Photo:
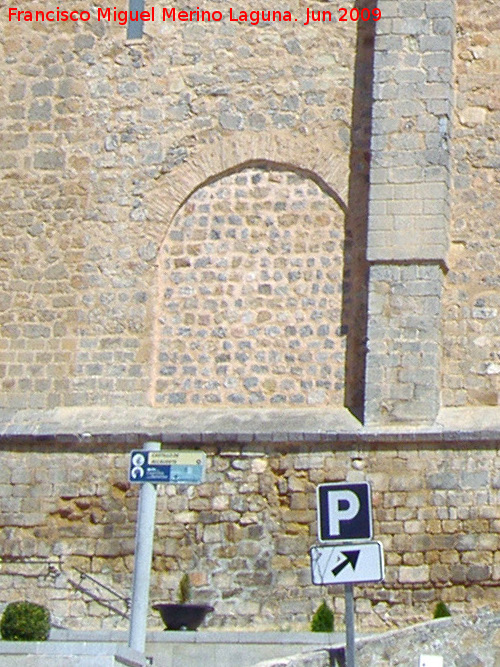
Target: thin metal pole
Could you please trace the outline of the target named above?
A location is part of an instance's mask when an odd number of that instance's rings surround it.
[[[345,615],[346,637],[346,667],[355,667],[355,627],[354,604],[353,584],[345,584]]]
[[[149,482],[141,483],[136,524],[135,547],[133,582],[132,590],[131,613],[129,635],[129,647],[141,653],[145,652],[147,618],[149,603],[149,594],[155,520],[157,490],[155,485]],[[145,442],[143,449],[149,451],[157,451],[161,449],[161,442]]]

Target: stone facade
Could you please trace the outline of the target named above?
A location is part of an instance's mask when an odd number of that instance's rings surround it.
[[[332,201],[341,203],[347,192],[355,23],[334,31],[322,22],[303,32],[289,29],[289,24],[276,22],[260,27],[229,24],[150,23],[150,31],[141,42],[126,43],[122,26],[94,20],[76,25],[9,23],[5,39],[4,134],[5,196],[3,200],[2,241],[5,292],[2,297],[2,339],[6,356],[2,404],[14,408],[101,404],[150,405],[151,395],[150,351],[159,276],[158,255],[178,206],[206,181],[252,159],[264,159],[307,171],[316,181],[324,181]],[[326,54],[313,66],[307,53],[315,42],[322,42]],[[313,209],[318,195],[314,192],[310,203]],[[270,72],[269,62],[278,63]]]
[[[189,571],[196,600],[212,603],[217,611],[207,621],[208,627],[305,630],[322,598],[332,596],[338,630],[343,624],[343,587],[312,587],[308,551],[316,540],[316,484],[328,481],[370,481],[373,490],[374,534],[384,545],[386,569],[384,583],[356,587],[356,606],[360,628],[379,630],[430,618],[437,601],[444,600],[455,614],[496,602],[500,570],[499,554],[500,500],[499,456],[494,448],[468,448],[466,458],[453,449],[434,446],[368,446],[322,447],[310,453],[293,453],[272,445],[242,449],[236,445],[221,452],[210,446],[206,483],[196,486],[160,485],[157,509],[152,589],[154,600],[175,600],[181,571]],[[133,558],[137,487],[127,484],[127,447],[120,455],[97,450],[72,452],[62,446],[51,454],[20,450],[2,454],[2,523],[5,527],[0,578],[2,601],[16,599],[27,591],[38,599],[48,597],[55,617],[75,628],[82,614],[93,627],[124,624],[124,620],[70,585],[77,577],[76,568],[93,575],[125,596],[129,595]],[[151,627],[158,626],[159,618],[150,617]]]
[[[76,569],[94,573],[126,595],[130,585],[137,492],[126,483],[127,450],[153,437],[168,447],[202,447],[210,457],[206,483],[198,487],[160,489],[152,595],[168,599],[186,568],[199,598],[217,604],[210,626],[303,629],[325,592],[310,585],[308,550],[315,540],[315,486],[322,481],[371,481],[375,508],[375,533],[386,549],[387,577],[381,585],[361,587],[357,602],[362,627],[380,629],[428,617],[438,598],[462,612],[491,602],[499,577],[498,259],[499,158],[498,37],[500,9],[494,0],[399,0],[358,3],[371,20],[304,22],[306,9],[327,12],[331,5],[293,1],[287,8],[298,21],[216,22],[148,21],[141,40],[125,40],[125,26],[98,18],[94,7],[87,22],[8,22],[6,8],[0,10],[6,29],[2,36],[0,254],[0,433],[2,452],[0,504],[5,546],[0,577],[0,602],[27,595],[47,601],[60,622],[75,625],[84,614],[92,627],[121,624],[123,619],[70,585]],[[204,10],[229,12],[229,3],[213,1]],[[333,589],[337,619],[341,619],[342,597]]]
[[[442,391],[444,406],[497,405],[496,248],[491,223],[498,205],[497,94],[491,80],[499,67],[494,38],[496,8],[477,10],[465,1],[457,2],[457,19],[452,1],[397,5],[387,0],[380,22],[330,24],[321,22],[293,29],[284,21],[262,26],[151,21],[143,41],[123,42],[123,26],[97,20],[71,25],[10,21],[4,39],[3,133],[2,274],[2,341],[3,405],[17,409],[96,404],[150,404],[154,394],[150,350],[158,317],[157,284],[166,278],[157,258],[178,207],[207,181],[254,160],[291,169],[325,185],[338,231],[350,258],[345,264],[341,282],[356,284],[351,296],[342,289],[342,346],[348,348],[344,387],[348,405],[361,405],[363,337],[356,332],[366,328],[366,270],[363,250],[372,262],[436,262],[447,265],[441,333],[446,340],[441,380],[425,404],[431,421],[439,405],[435,393]],[[372,144],[368,223],[363,214],[363,181]],[[365,410],[368,420],[387,409],[372,400]],[[325,51],[311,68],[308,54],[317,42]],[[454,87],[452,83],[452,33],[457,32]],[[418,421],[421,396],[407,414]],[[373,89],[373,107],[358,91]],[[269,61],[281,64],[260,80],[259,73],[268,70]],[[454,126],[453,164],[450,160],[451,122]],[[169,52],[161,52],[163,39],[169,39]],[[459,350],[466,345],[469,352],[465,361]],[[375,51],[370,44],[376,29]],[[408,401],[401,400],[400,415]]]
[[[499,9],[492,3],[484,4],[476,14],[470,14],[470,4],[458,2],[457,7],[457,27],[455,69],[456,105],[453,136],[453,170],[454,174],[450,239],[449,272],[446,278],[443,299],[444,312],[443,333],[447,343],[444,352],[443,405],[498,405],[499,380],[498,369],[498,354],[499,336],[497,312],[498,290],[498,236],[494,230],[498,212],[500,190],[498,145],[500,104],[498,92],[492,82],[498,74],[499,64],[498,46],[494,44],[496,13]],[[467,355],[460,356],[458,349],[467,349]]]
[[[158,327],[154,340],[154,405],[258,405],[262,406],[343,405],[344,349],[345,336],[341,335],[343,233],[341,212],[337,204],[314,182],[294,172],[248,168],[206,186],[190,197],[175,217],[160,254]]]
[[[439,322],[440,318],[440,300],[442,281],[442,269],[438,264],[376,264],[371,267],[370,278],[371,284],[369,302],[370,321],[368,326],[369,350],[367,370],[366,416],[376,422],[390,423],[396,421],[424,422],[435,420],[439,407],[439,390],[441,347]]]

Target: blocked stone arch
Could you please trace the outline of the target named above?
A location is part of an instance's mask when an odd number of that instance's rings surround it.
[[[152,365],[153,404],[157,406],[269,407],[342,406],[344,398],[344,371],[345,339],[342,328],[344,229],[345,205],[336,192],[316,174],[289,164],[263,160],[250,160],[207,179],[186,198],[171,220],[158,256],[158,283]]]
[[[163,226],[166,221],[171,221],[188,196],[216,175],[228,173],[243,164],[262,161],[264,157],[270,163],[281,165],[287,164],[310,174],[312,178],[327,184],[334,184],[339,203],[343,209],[348,197],[349,175],[349,155],[337,133],[327,132],[322,125],[309,127],[307,133],[290,134],[287,130],[275,130],[267,133],[243,131],[236,136],[222,135],[199,138],[184,160],[172,168],[166,165],[166,171],[160,174],[144,197],[145,216],[149,221],[157,223],[157,229],[163,238]]]

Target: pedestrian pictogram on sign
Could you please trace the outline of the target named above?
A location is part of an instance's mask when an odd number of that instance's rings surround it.
[[[364,539],[371,539],[373,535],[370,486],[366,481],[358,483],[339,483],[321,484],[317,487],[318,537],[321,542],[342,540],[340,541]]]
[[[156,483],[198,484],[203,481],[206,463],[206,453],[199,451],[155,451],[133,450],[131,454],[129,472],[129,481],[139,483],[149,482]]]

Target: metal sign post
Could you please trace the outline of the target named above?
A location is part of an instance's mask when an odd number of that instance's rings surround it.
[[[345,591],[345,616],[346,638],[346,667],[355,667],[355,622],[354,601],[353,584],[345,584],[344,593]]]
[[[317,585],[344,584],[346,643],[345,653],[346,667],[355,667],[355,617],[353,584],[360,582],[377,582],[382,580],[384,575],[383,550],[381,543],[372,541],[373,527],[370,485],[366,482],[358,483],[330,483],[320,484],[317,489],[318,540],[321,544],[312,547],[310,551],[312,582]]]
[[[128,647],[141,653],[145,651],[147,618],[149,605],[149,595],[157,492],[155,484],[162,483],[187,484],[199,484],[204,480],[206,461],[206,453],[199,451],[161,451],[161,442],[145,442],[143,450],[132,450],[129,467],[129,482],[141,484],[136,525],[134,567],[131,614]]]
[[[149,593],[156,505],[157,490],[155,484],[146,482],[141,485],[137,518],[136,523],[135,552],[130,626],[129,635],[129,647],[141,653],[145,652],[147,618],[149,603]],[[145,442],[144,447],[145,451],[159,451],[162,443],[156,442]]]

